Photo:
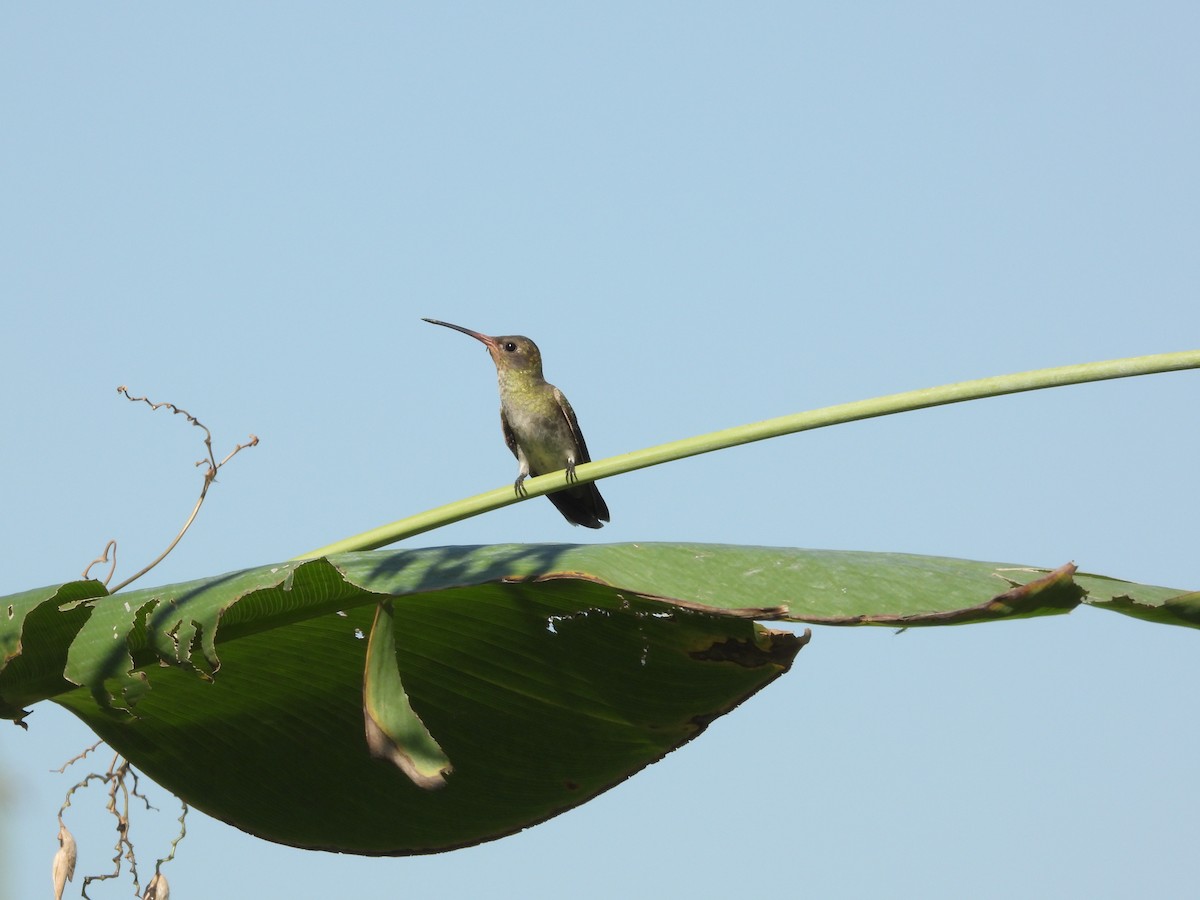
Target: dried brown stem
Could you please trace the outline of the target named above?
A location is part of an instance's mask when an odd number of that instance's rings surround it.
[[[111,539],[107,543],[101,556],[98,557],[88,564],[80,577],[84,580],[88,579],[91,568],[97,564],[110,562],[109,557],[110,550],[112,554],[110,569],[108,574],[104,579],[103,583],[107,585],[115,572],[117,561],[117,543],[115,539]]]
[[[114,845],[113,868],[112,872],[84,876],[80,895],[86,898],[89,885],[95,881],[103,881],[120,877],[123,861],[128,861],[135,896],[141,894],[136,854],[131,835],[130,803],[132,798],[140,799],[148,810],[157,810],[140,790],[139,776],[127,760],[115,753],[106,773],[91,772],[68,790],[58,813],[59,829],[65,829],[64,813],[72,804],[74,792],[86,787],[93,781],[101,781],[107,785],[105,809],[115,818],[117,837]],[[185,819],[188,811],[188,805],[181,800],[180,833],[171,843],[168,855],[156,861],[155,876],[159,875],[162,865],[174,859],[177,847],[186,835]],[[60,772],[83,758],[99,746],[99,742],[65,763]]]
[[[239,444],[221,461],[217,462],[213,453],[211,432],[194,416],[173,404],[165,402],[154,403],[145,397],[135,397],[130,394],[127,387],[121,386],[116,390],[132,402],[145,402],[153,411],[164,407],[176,415],[183,415],[192,425],[201,429],[205,433],[204,442],[207,458],[196,462],[196,466],[206,466],[204,479],[199,497],[183,526],[164,551],[145,567],[110,590],[110,594],[123,589],[158,565],[179,543],[194,521],[204,501],[210,485],[215,481],[219,469],[231,460],[241,450],[258,445],[259,438],[251,433],[248,443]]]
[[[58,770],[50,770],[65,774],[65,770],[76,762],[81,760],[101,745],[102,741],[98,741],[66,762]]]

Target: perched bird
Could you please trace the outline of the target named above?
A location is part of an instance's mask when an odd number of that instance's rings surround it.
[[[589,453],[573,409],[561,391],[544,380],[540,352],[534,341],[522,336],[488,336],[457,325],[427,318],[423,321],[457,330],[476,339],[485,345],[497,369],[501,408],[501,421],[505,442],[519,462],[519,473],[513,487],[518,493],[523,493],[522,483],[528,477],[565,469],[568,481],[574,481],[576,465],[590,462]],[[570,523],[598,529],[611,518],[606,504],[594,482],[570,487],[548,494],[548,498]]]

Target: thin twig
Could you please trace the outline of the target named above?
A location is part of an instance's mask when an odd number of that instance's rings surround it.
[[[108,772],[104,774],[93,772],[88,774],[79,782],[69,788],[58,812],[58,820],[60,827],[66,827],[63,817],[66,810],[71,806],[73,794],[78,790],[87,787],[94,779],[110,784],[110,800],[107,807],[115,811],[115,780],[119,756],[115,756]],[[84,877],[81,889],[81,896],[87,897],[87,888],[92,880],[105,880],[119,876],[120,870],[121,847],[124,834],[124,830],[118,821],[118,836],[117,853],[113,858],[114,870],[111,874]],[[85,751],[78,759],[90,751]]]
[[[110,590],[110,594],[118,592],[145,574],[161,562],[178,544],[193,523],[204,501],[210,485],[216,480],[217,472],[240,451],[257,445],[259,441],[258,437],[251,433],[248,442],[238,445],[222,460],[218,464],[213,453],[211,432],[194,416],[173,404],[165,402],[154,403],[145,397],[135,397],[130,394],[127,387],[121,386],[116,390],[132,402],[144,402],[154,410],[167,407],[175,415],[183,415],[190,423],[204,432],[204,442],[207,458],[196,462],[196,466],[206,466],[204,480],[199,497],[187,519],[178,533],[162,553],[145,567]]]
[[[135,852],[129,836],[129,790],[124,780],[130,771],[129,763],[116,754],[110,764],[108,772],[103,775],[91,773],[68,791],[65,801],[59,812],[59,820],[61,825],[63,813],[71,804],[71,797],[75,791],[98,779],[108,784],[106,809],[116,818],[117,839],[114,845],[113,872],[84,876],[80,896],[88,898],[87,890],[91,882],[108,880],[119,877],[121,873],[121,862],[123,858],[129,860],[136,894],[138,887]],[[118,811],[117,804],[118,791],[122,796],[122,809]]]
[[[122,385],[117,387],[117,392],[123,395],[132,402],[143,402],[155,411],[161,408],[166,408],[176,415],[182,415],[193,425],[204,431],[205,435],[204,441],[208,457],[209,467],[216,470],[217,466],[212,449],[211,432],[195,417],[186,411],[169,402],[160,402],[156,403],[143,396],[137,397],[132,396],[126,386]],[[197,466],[202,465],[206,462],[202,460],[196,463]]]
[[[181,824],[179,833],[171,843],[169,853],[166,857],[157,860],[155,869],[157,875],[164,864],[171,861],[175,858],[177,846],[186,836],[186,816],[189,810],[188,804],[180,798],[181,808],[181,814],[177,821]]]
[[[148,812],[151,810],[158,812],[158,808],[152,805],[147,797],[140,792],[140,786],[137,772],[129,767],[127,762],[126,766],[128,774],[132,780],[133,784],[131,791],[132,796],[142,800]]]
[[[130,803],[132,798],[140,799],[148,810],[159,811],[140,790],[139,776],[128,761],[115,753],[106,773],[91,772],[68,790],[58,813],[59,829],[65,829],[64,814],[71,805],[74,793],[97,780],[107,784],[105,809],[116,819],[116,841],[114,845],[113,868],[111,872],[84,876],[81,891],[83,897],[88,897],[87,890],[91,883],[121,877],[123,861],[128,861],[135,897],[141,894],[136,854],[131,835],[131,819]],[[171,843],[168,855],[156,861],[155,876],[159,875],[162,865],[174,859],[177,847],[186,835],[187,804],[180,799],[182,810],[179,818],[180,832]],[[63,765],[61,772],[96,749],[100,741]]]
[[[96,780],[106,781],[109,775],[92,772],[87,775],[81,781],[74,785],[68,790],[58,813],[58,819],[61,825],[63,822],[63,816],[67,809],[72,805],[71,798],[76,791],[86,787],[91,781]]]
[[[63,764],[59,769],[49,771],[56,771],[61,774],[65,773],[65,770],[76,762],[81,760],[101,745],[103,741],[98,741],[77,755]]]
[[[97,564],[110,562],[109,557],[110,550],[112,554],[110,569],[108,575],[104,578],[103,583],[107,586],[113,575],[117,564],[117,541],[111,538],[107,543],[104,549],[103,554],[95,559],[86,567],[80,578],[86,581],[89,577],[90,569]]]

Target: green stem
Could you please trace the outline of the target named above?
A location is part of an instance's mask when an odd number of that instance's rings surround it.
[[[579,466],[576,471],[579,482],[589,482],[674,460],[793,433],[912,410],[1046,388],[1187,369],[1200,368],[1200,350],[1195,350],[1043,369],[952,384],[837,405],[722,430],[608,458]],[[344,552],[373,549],[520,501],[510,485],[414,515],[331,544],[296,558],[310,558]],[[539,496],[565,487],[565,474],[561,471],[527,480],[524,484],[528,498]]]

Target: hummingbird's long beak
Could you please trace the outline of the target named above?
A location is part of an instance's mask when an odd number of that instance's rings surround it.
[[[458,331],[474,338],[484,343],[490,352],[497,350],[498,346],[497,340],[493,337],[476,332],[458,325],[438,320],[427,318],[422,319],[429,323],[446,327]]]

